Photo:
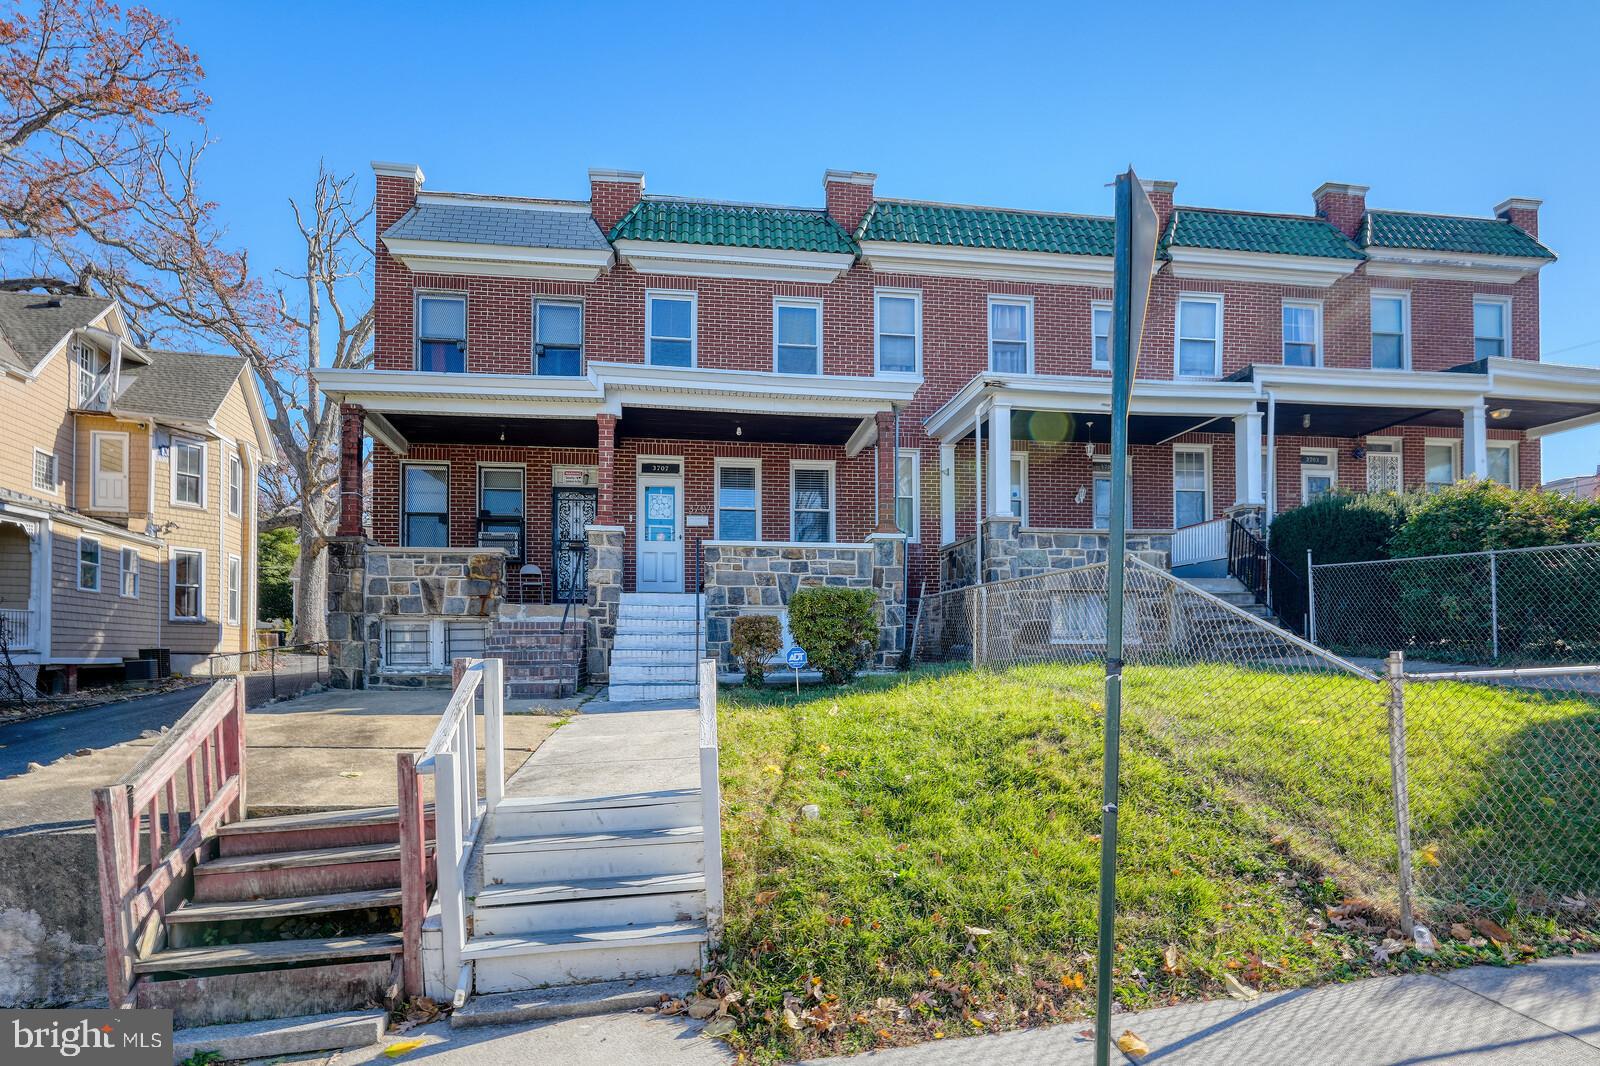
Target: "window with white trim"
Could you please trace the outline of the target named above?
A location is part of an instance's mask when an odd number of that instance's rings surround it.
[[[120,557],[120,595],[126,598],[137,599],[140,594],[140,557],[137,548],[121,548]]]
[[[110,407],[110,384],[112,371],[110,354],[90,344],[80,343],[76,347],[76,363],[78,371],[78,408],[89,410],[104,410]]]
[[[535,360],[535,373],[540,376],[579,376],[582,372],[583,307],[579,303],[538,301],[536,305]]]
[[[1308,504],[1335,491],[1337,486],[1337,451],[1332,449],[1303,449],[1300,454],[1302,503]]]
[[[814,375],[822,372],[821,330],[822,304],[820,300],[780,297],[774,299],[774,368],[777,373]]]
[[[1010,497],[1013,515],[1019,519],[1024,526],[1028,524],[1028,512],[1029,494],[1028,489],[1029,471],[1028,454],[1013,454],[1010,463],[1011,472]]]
[[[1214,378],[1221,376],[1221,365],[1223,312],[1221,296],[1208,294],[1184,294],[1179,297],[1176,318],[1177,338],[1176,377]]]
[[[1106,614],[1104,593],[1083,590],[1069,590],[1056,593],[1050,598],[1050,643],[1064,645],[1103,645],[1106,640]],[[1125,601],[1124,633],[1126,644],[1140,644],[1138,609],[1138,599],[1130,596]]]
[[[1033,329],[1032,317],[1033,303],[1030,298],[994,296],[988,298],[990,370],[998,373],[1031,374]]]
[[[1404,491],[1403,460],[1400,444],[1396,441],[1368,441],[1366,445],[1366,465],[1367,489],[1368,493],[1391,492],[1399,493]]]
[[[171,443],[172,479],[172,499],[174,504],[204,507],[205,446],[202,442],[174,437]]]
[[[1374,292],[1371,296],[1371,352],[1373,369],[1405,369],[1409,362],[1410,314],[1408,294],[1393,292]]]
[[[1489,441],[1486,446],[1487,478],[1513,489],[1517,486],[1517,446],[1515,442],[1501,442]]]
[[[1490,297],[1478,296],[1473,301],[1474,359],[1510,356],[1510,299],[1505,297]]]
[[[878,290],[875,297],[876,362],[879,373],[916,373],[920,365],[921,330],[921,292],[913,290]]]
[[[80,535],[78,542],[78,581],[77,586],[80,590],[98,592],[101,587],[101,543],[96,539]]]
[[[416,621],[386,621],[383,626],[382,643],[382,664],[384,669],[399,672],[440,673],[447,671],[455,658],[482,658],[486,649],[488,624],[477,621],[433,619]]]
[[[1110,301],[1093,301],[1090,306],[1091,310],[1091,367],[1095,369],[1110,369],[1111,363],[1109,344],[1113,309]]]
[[[59,490],[58,459],[55,454],[39,449],[33,450],[32,484],[35,491],[54,494]]]
[[[902,450],[897,454],[895,488],[896,523],[900,532],[905,533],[911,542],[918,542],[920,522],[920,456],[917,450]]]
[[[416,367],[418,371],[441,373],[466,373],[467,306],[465,297],[442,295],[419,295],[416,304]]]
[[[1176,447],[1173,455],[1174,528],[1181,528],[1207,521],[1210,513],[1209,466],[1209,453],[1205,448]]]
[[[230,555],[227,560],[226,587],[226,619],[229,625],[238,625],[240,620],[242,591],[242,562],[238,555]]]
[[[1319,302],[1287,300],[1282,305],[1282,347],[1283,365],[1315,367],[1321,365],[1321,320],[1322,306]]]
[[[525,468],[518,466],[481,466],[479,470],[478,511],[478,542],[480,546],[497,546],[505,548],[509,559],[520,560],[524,557],[523,545],[525,506],[524,480]]]
[[[651,365],[674,367],[693,367],[696,361],[696,330],[697,304],[695,294],[684,292],[650,292],[646,299],[647,325],[647,360]]]
[[[383,659],[385,668],[398,669],[427,669],[433,665],[432,639],[432,622],[407,622],[385,621],[384,626]]]
[[[759,465],[753,462],[725,462],[717,464],[716,536],[718,540],[739,541],[756,541],[760,539],[759,508],[760,504]]]
[[[1458,477],[1457,444],[1453,441],[1427,441],[1424,446],[1425,490],[1430,493],[1437,492],[1454,484]]]
[[[446,547],[449,543],[449,473],[447,464],[403,464],[401,491],[401,545],[411,547]]]
[[[175,548],[171,550],[170,576],[170,617],[174,620],[202,620],[204,616],[204,552],[196,550]]]
[[[229,455],[228,506],[229,514],[234,517],[242,516],[243,496],[243,470],[242,463],[238,455]]]
[[[830,543],[834,535],[834,468],[830,465],[795,464],[791,468],[791,539],[796,542],[809,543]]]

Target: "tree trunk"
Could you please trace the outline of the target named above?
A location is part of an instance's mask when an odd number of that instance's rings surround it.
[[[300,551],[297,561],[297,580],[295,588],[295,615],[292,642],[297,645],[325,641],[327,637],[328,589],[328,553],[326,543],[321,531],[309,526],[312,520],[308,512],[302,514],[299,536]]]

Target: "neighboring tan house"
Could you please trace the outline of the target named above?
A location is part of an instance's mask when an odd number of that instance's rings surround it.
[[[254,647],[256,590],[256,476],[275,455],[259,395],[244,360],[235,357],[151,350],[134,344],[120,307],[109,298],[0,292],[0,408],[6,423],[0,437],[0,619],[13,665],[47,689],[122,677],[125,659],[170,657],[172,669],[184,672],[205,656]]]
[[[1588,475],[1577,475],[1550,481],[1541,486],[1544,491],[1555,492],[1578,499],[1600,500],[1600,466],[1597,466],[1596,473]]]

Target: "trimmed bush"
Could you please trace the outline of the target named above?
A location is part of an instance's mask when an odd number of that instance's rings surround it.
[[[1600,503],[1537,490],[1513,490],[1496,482],[1468,480],[1446,488],[1425,498],[1391,540],[1391,554],[1402,557],[1578,543],[1600,539]]]
[[[764,683],[766,662],[781,649],[782,630],[779,617],[767,614],[749,614],[736,617],[731,626],[731,652],[743,665],[745,685],[759,688]]]
[[[1389,542],[1418,503],[1417,497],[1389,493],[1359,494],[1335,493],[1277,515],[1269,530],[1269,547],[1277,558],[1272,569],[1274,603],[1280,617],[1296,629],[1301,628],[1308,605],[1306,599],[1306,553],[1309,548],[1316,563],[1348,562],[1387,558]],[[1390,623],[1393,619],[1374,619],[1374,611],[1392,610],[1393,606],[1363,602],[1343,608],[1325,601],[1319,589],[1319,640],[1330,646],[1346,647],[1361,643],[1361,634],[1334,631],[1342,620],[1361,619],[1362,625]]]
[[[871,590],[826,586],[806,586],[794,591],[789,604],[789,625],[795,640],[806,652],[810,665],[818,669],[827,683],[836,684],[848,683],[870,654],[878,639],[875,593]]]

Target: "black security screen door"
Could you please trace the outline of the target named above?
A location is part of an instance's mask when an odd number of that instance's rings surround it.
[[[555,488],[553,492],[553,589],[557,602],[582,602],[586,597],[586,568],[584,550],[586,539],[586,527],[595,521],[597,510],[597,490],[592,488]]]

